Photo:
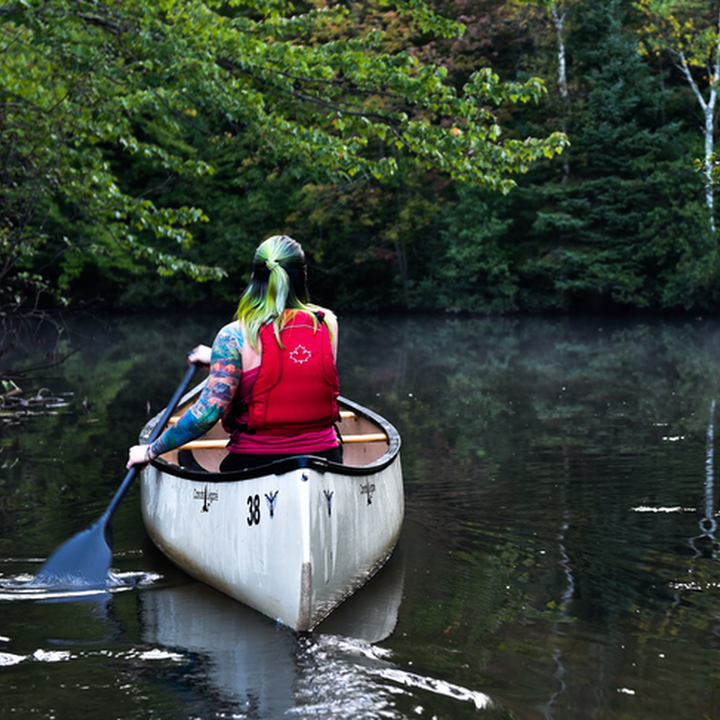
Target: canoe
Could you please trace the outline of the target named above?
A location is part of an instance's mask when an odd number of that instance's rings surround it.
[[[341,420],[338,425],[344,448],[343,464],[310,455],[292,457],[247,470],[219,473],[228,437],[219,423],[200,439],[153,460],[141,473],[141,508],[144,522],[152,542],[174,563],[191,576],[297,631],[309,631],[383,566],[397,543],[404,515],[404,502],[399,433],[388,421],[368,409],[341,396]],[[177,418],[202,390],[200,386],[183,399]],[[159,414],[143,428],[139,439],[144,442],[158,420]]]

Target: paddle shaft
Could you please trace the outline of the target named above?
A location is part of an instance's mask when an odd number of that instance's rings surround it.
[[[112,560],[111,519],[121,501],[131,486],[138,473],[139,466],[135,465],[129,471],[102,516],[91,526],[71,538],[53,552],[32,581],[34,587],[44,587],[51,586],[85,590],[90,589],[106,589],[110,567]],[[196,371],[196,366],[191,366],[150,435],[149,442],[156,440],[188,387]]]
[[[152,444],[161,434],[172,414],[191,383],[197,371],[197,367],[194,363],[189,368],[185,376],[178,387],[163,413],[154,427],[148,439],[148,444]],[[141,467],[135,464],[128,472],[101,518],[99,522],[106,522],[111,519],[120,503],[132,485]]]

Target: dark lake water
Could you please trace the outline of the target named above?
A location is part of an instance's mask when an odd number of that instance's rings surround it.
[[[385,415],[402,433],[407,516],[399,545],[387,568],[310,635],[297,635],[179,573],[152,548],[142,527],[136,488],[125,500],[114,522],[115,568],[141,580],[134,589],[67,602],[0,592],[0,716],[23,718],[502,718],[678,720],[720,718],[720,601],[714,448],[720,427],[720,323],[714,319],[650,320],[603,318],[460,319],[374,316],[341,318],[340,374],[343,394]],[[123,477],[126,452],[149,415],[161,409],[184,373],[184,355],[198,342],[209,342],[226,317],[150,316],[69,319],[61,332],[50,325],[5,325],[0,370],[34,370],[15,380],[28,404],[6,401],[0,420],[0,586],[35,572],[53,549],[100,516]]]

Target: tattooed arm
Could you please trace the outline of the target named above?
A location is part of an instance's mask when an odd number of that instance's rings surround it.
[[[127,465],[128,469],[135,464],[144,464],[159,455],[181,446],[207,432],[222,416],[239,386],[242,373],[241,352],[244,340],[237,323],[231,323],[219,332],[213,344],[209,377],[198,399],[185,413],[176,424],[168,429],[151,446],[141,445],[131,448]]]

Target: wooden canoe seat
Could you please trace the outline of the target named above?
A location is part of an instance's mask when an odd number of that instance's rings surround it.
[[[182,449],[223,449],[227,446],[228,438],[221,439],[201,439],[192,441],[182,446]],[[388,438],[384,433],[367,433],[369,434],[347,435],[342,437],[343,444],[347,444],[369,442],[387,442]]]
[[[341,420],[355,418],[356,416],[354,412],[349,410],[343,410],[340,412]],[[182,416],[180,415],[175,415],[170,418],[168,422],[168,426],[176,424]]]

